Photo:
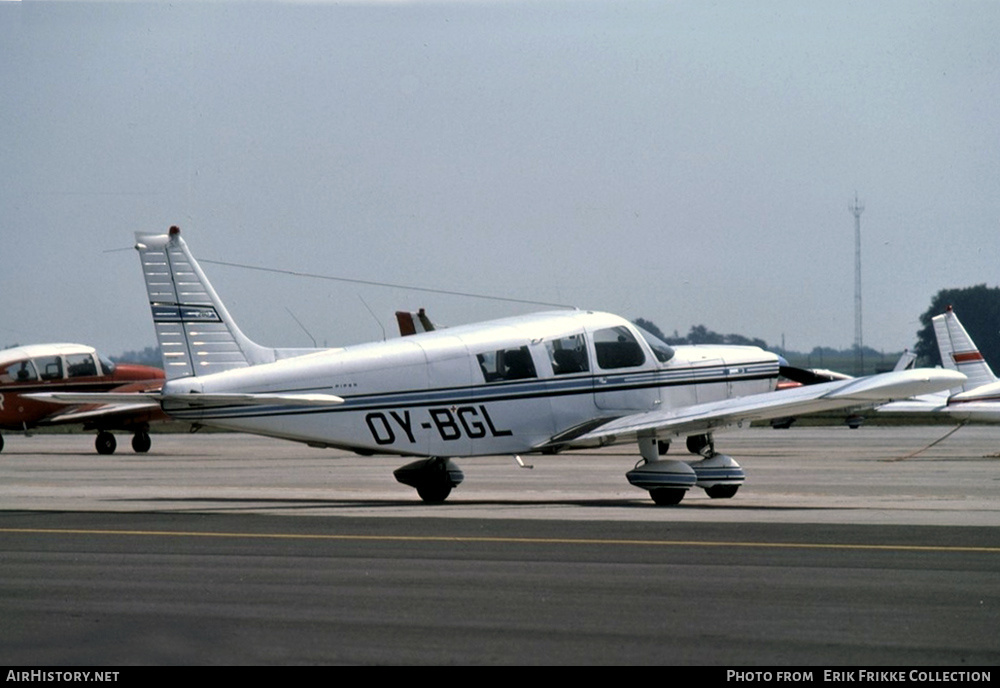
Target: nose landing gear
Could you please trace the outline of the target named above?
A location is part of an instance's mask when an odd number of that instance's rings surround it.
[[[398,482],[407,485],[416,489],[418,494],[425,503],[434,504],[443,503],[450,494],[451,490],[459,485],[464,479],[464,475],[457,465],[448,458],[433,457],[410,463],[394,471],[394,476]]]

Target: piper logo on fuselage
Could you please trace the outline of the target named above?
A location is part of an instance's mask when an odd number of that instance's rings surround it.
[[[422,430],[436,430],[442,441],[452,441],[464,438],[473,439],[508,436],[514,434],[508,429],[498,429],[491,418],[485,405],[431,408],[426,410],[428,420],[419,420],[422,412],[400,411],[372,412],[365,415],[365,421],[376,443],[380,445],[393,444],[404,436],[409,443],[415,444],[414,423]]]

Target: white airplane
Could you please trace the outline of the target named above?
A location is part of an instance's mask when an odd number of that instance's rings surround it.
[[[877,403],[950,388],[965,379],[961,373],[936,369],[905,371],[775,391],[780,357],[753,346],[670,346],[617,315],[587,311],[548,312],[414,334],[391,340],[330,350],[290,350],[261,347],[241,333],[176,228],[164,235],[136,234],[157,336],[163,352],[167,383],[154,397],[169,415],[193,423],[303,442],[311,446],[347,449],[363,455],[379,453],[423,457],[395,471],[396,480],[413,487],[425,502],[442,502],[464,478],[450,456],[514,455],[520,464],[520,454],[634,442],[642,459],[626,476],[631,484],[647,490],[656,504],[677,504],[692,486],[703,487],[711,497],[732,498],[746,476],[733,458],[715,452],[713,432],[755,420]],[[687,435],[687,448],[701,457],[691,462],[661,458],[671,438]],[[79,403],[80,395],[51,395],[68,403]]]
[[[785,389],[805,384],[814,384],[836,380],[852,379],[853,376],[827,369],[815,368],[804,369],[782,366],[781,373],[788,381],[778,383],[778,389]],[[894,371],[906,370],[914,367],[916,356],[908,350],[904,350],[894,367]],[[771,420],[771,426],[777,429],[789,429],[796,420],[795,416],[786,418],[776,418]],[[845,422],[850,428],[855,429],[859,428],[865,420],[864,416],[856,413],[852,413],[845,418]]]
[[[878,412],[921,413],[944,413],[961,419],[1000,422],[1000,382],[959,320],[950,305],[946,312],[932,318],[936,338],[942,362],[945,368],[962,373],[967,377],[967,381],[945,392],[924,395],[883,405],[878,408]]]

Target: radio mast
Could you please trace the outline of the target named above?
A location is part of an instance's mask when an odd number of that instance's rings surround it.
[[[859,202],[856,192],[853,203],[849,208],[855,219],[855,307],[855,338],[854,342],[856,375],[864,375],[864,370],[862,311],[861,251],[861,215],[864,210],[864,204]]]

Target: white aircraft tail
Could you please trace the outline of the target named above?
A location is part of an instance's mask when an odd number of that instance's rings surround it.
[[[898,360],[893,370],[895,371],[908,370],[914,368],[917,355],[905,349]]]
[[[943,366],[965,374],[968,380],[961,388],[965,391],[996,382],[997,378],[950,306],[945,313],[935,316],[932,320]]]
[[[275,349],[263,347],[253,342],[240,331],[181,237],[178,227],[171,227],[168,234],[156,235],[136,233],[136,248],[139,252],[158,341],[161,348],[167,381],[183,377],[204,375],[273,361],[280,357]]]

